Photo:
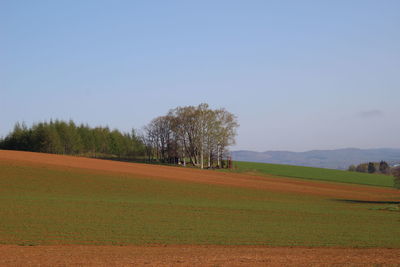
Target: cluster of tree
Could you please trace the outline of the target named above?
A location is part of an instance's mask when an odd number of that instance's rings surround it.
[[[161,116],[154,119],[145,127],[142,137],[143,142],[146,148],[146,155],[149,160],[155,160],[163,162],[177,163],[186,166],[187,160],[191,164],[200,168],[209,167],[222,167],[222,158],[226,155],[227,147],[235,143],[236,130],[238,126],[237,118],[225,109],[211,110],[207,104],[201,104],[197,106],[192,106],[178,107],[168,112],[165,116]]]
[[[17,123],[12,131],[4,138],[0,139],[0,149],[17,150],[61,154],[76,155],[103,158],[115,158],[127,160],[145,160],[184,165],[188,162],[197,167],[223,167],[223,159],[227,154],[227,147],[235,143],[236,131],[238,124],[235,116],[222,108],[213,110],[206,104],[195,106],[178,107],[169,111],[167,115],[154,118],[145,128],[139,136],[133,129],[131,133],[123,133],[117,130],[111,130],[107,127],[98,127],[92,128],[87,125],[78,125],[71,121],[67,122],[59,120],[37,123],[28,128],[25,124]]]
[[[355,165],[351,165],[348,169],[348,171],[362,172],[365,173],[377,173],[389,175],[391,174],[391,169],[388,163],[384,161],[380,161],[382,162],[375,162],[363,163],[356,166]]]
[[[12,132],[7,135],[4,139],[0,140],[0,149],[17,150],[74,155],[80,155],[92,157],[107,157],[130,158],[136,158],[144,155],[144,146],[140,138],[132,130],[132,133],[122,133],[117,130],[111,130],[107,127],[100,127],[92,128],[86,125],[77,125],[72,121],[66,122],[58,120],[54,121],[38,123],[29,128],[24,124],[17,123]]]

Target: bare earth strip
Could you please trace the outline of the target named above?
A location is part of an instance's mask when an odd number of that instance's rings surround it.
[[[340,266],[400,266],[400,249],[392,249],[372,248],[368,249],[346,248],[327,248],[275,247],[240,246],[160,246],[150,247],[128,246],[48,246],[26,247],[10,245],[2,245],[0,249],[0,266],[131,266],[239,266],[329,266],[333,265]]]
[[[253,188],[270,191],[323,196],[330,198],[337,198],[374,201],[396,199],[400,196],[398,190],[388,188],[336,183],[313,181],[290,178],[231,173],[223,173],[215,171],[207,171],[188,168],[164,166],[121,162],[50,154],[0,150],[0,160],[11,163],[16,162],[24,162],[24,164],[41,165],[46,165],[54,167],[78,168],[92,171],[122,173],[143,178],[164,179],[229,186]]]

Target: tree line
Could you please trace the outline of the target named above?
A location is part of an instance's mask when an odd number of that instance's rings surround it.
[[[111,130],[107,127],[92,127],[82,124],[78,125],[72,121],[52,120],[48,122],[35,123],[29,128],[23,123],[17,123],[12,131],[5,137],[0,139],[0,149],[15,150],[73,155],[101,158],[110,158],[128,160],[136,160],[186,165],[190,164],[197,167],[223,167],[223,159],[227,157],[229,146],[235,144],[236,131],[238,124],[236,116],[222,108],[213,110],[206,103],[195,106],[178,107],[169,111],[166,115],[155,118],[140,132],[133,130],[128,134],[115,129]]]
[[[360,172],[367,173],[373,173],[390,175],[392,173],[392,169],[386,161],[382,161],[378,162],[374,162],[362,163],[357,165],[353,165],[349,166],[348,171]]]
[[[169,111],[166,115],[155,118],[144,128],[142,139],[145,146],[146,155],[149,160],[153,160],[181,164],[185,167],[187,163],[201,168],[222,167],[222,159],[227,155],[227,148],[235,143],[236,131],[238,124],[236,116],[222,108],[213,110],[206,104],[201,104],[197,106],[178,107]]]
[[[144,146],[135,131],[128,133],[123,133],[117,130],[111,130],[107,127],[98,127],[92,128],[85,124],[77,125],[72,121],[67,122],[59,120],[36,123],[29,127],[24,124],[17,123],[14,127],[13,131],[0,141],[0,149],[16,150],[73,155],[79,155],[93,157],[105,157],[134,158],[139,157],[144,154]]]

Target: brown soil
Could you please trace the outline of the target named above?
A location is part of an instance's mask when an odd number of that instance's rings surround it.
[[[398,190],[388,188],[336,183],[305,180],[299,179],[269,176],[260,176],[247,174],[225,173],[214,171],[187,168],[122,162],[50,154],[0,150],[0,160],[12,163],[23,162],[24,164],[43,165],[58,167],[79,168],[94,171],[130,174],[139,177],[155,179],[165,179],[220,185],[253,188],[263,190],[286,193],[314,195],[332,198],[375,201],[383,200],[398,199],[399,195]]]
[[[1,245],[0,250],[0,266],[144,266],[251,266],[330,266],[334,265],[345,266],[400,266],[400,249],[393,249],[371,248],[366,249],[346,248],[265,247],[245,246],[157,246],[153,247],[125,246],[41,246],[27,247],[11,245]]]
[[[139,265],[158,266],[197,266],[201,265],[212,266],[328,266],[332,265],[347,266],[400,266],[400,249],[371,248],[367,249],[345,248],[266,247],[258,246],[206,246],[182,245],[160,246],[86,246],[82,245],[60,246],[32,246],[0,245],[0,266],[135,266]],[[187,182],[192,182],[241,187],[256,188],[262,190],[286,193],[316,195],[325,197],[367,200],[378,200],[394,198],[399,196],[398,192],[389,188],[384,188],[304,180],[280,177],[216,172],[176,167],[129,163],[47,154],[0,150],[0,161],[18,164],[56,168],[79,168],[93,172],[130,174],[134,177],[140,177],[152,179],[169,179]]]

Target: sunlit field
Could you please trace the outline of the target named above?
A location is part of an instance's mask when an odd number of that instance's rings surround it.
[[[207,244],[230,245],[310,246],[378,247],[400,247],[399,214],[387,200],[394,197],[392,192],[381,194],[386,203],[353,203],[327,197],[302,193],[284,192],[277,192],[261,189],[183,181],[155,177],[149,178],[134,174],[136,165],[132,165],[133,173],[103,172],[97,170],[77,168],[40,163],[25,162],[21,156],[21,161],[0,160],[0,243],[24,245],[63,244],[143,245],[150,244]],[[173,168],[146,165],[154,170],[155,175],[160,172],[160,168]],[[107,161],[97,160],[99,165]],[[315,169],[313,175],[320,170]],[[82,160],[76,157],[72,160]],[[186,170],[190,173],[196,170]]]
[[[234,168],[233,172],[239,172],[272,175],[305,179],[326,181],[367,185],[389,187],[393,187],[393,177],[385,175],[353,172],[338,170],[319,168],[306,167],[289,165],[248,162],[243,162],[237,161],[233,163]]]

